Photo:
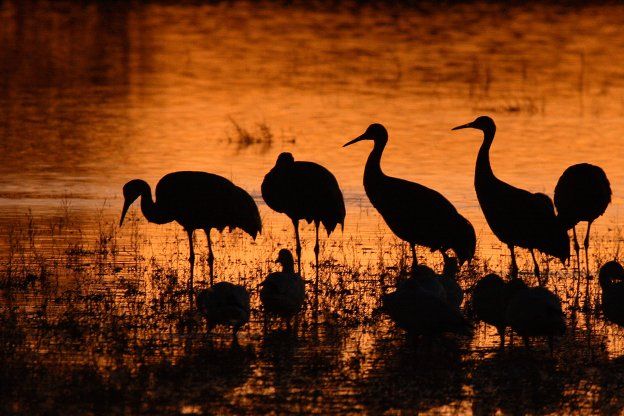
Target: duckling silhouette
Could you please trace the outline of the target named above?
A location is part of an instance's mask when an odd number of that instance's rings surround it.
[[[196,302],[198,310],[206,319],[208,324],[208,332],[211,332],[214,327],[218,325],[233,326],[233,338],[236,343],[237,339],[237,334],[240,328],[249,321],[250,313],[250,300],[249,295],[245,287],[227,282],[218,282],[209,288],[198,291]]]
[[[624,326],[624,267],[616,261],[609,261],[602,266],[599,273],[599,281],[602,291],[602,310],[606,319],[621,326]],[[614,279],[620,280],[614,283]]]
[[[301,311],[303,305],[305,300],[305,283],[299,274],[294,271],[294,259],[292,253],[286,249],[280,249],[276,262],[282,264],[282,271],[270,273],[265,280],[261,283],[260,298],[265,310],[265,323],[268,323],[268,318],[270,314],[274,314],[286,321],[288,330],[291,330],[291,321],[294,316]]]

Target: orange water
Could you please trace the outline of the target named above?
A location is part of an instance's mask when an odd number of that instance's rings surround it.
[[[352,238],[359,242],[352,256],[377,257],[378,237],[387,238],[389,231],[368,203],[362,184],[363,167],[371,145],[362,143],[344,150],[341,146],[374,122],[384,123],[391,135],[382,163],[387,174],[416,181],[442,192],[474,223],[480,242],[478,255],[503,272],[507,265],[506,254],[483,220],[472,184],[474,164],[481,137],[477,131],[450,132],[450,128],[486,113],[495,119],[499,130],[491,154],[494,173],[515,186],[551,195],[559,175],[571,164],[588,161],[604,168],[614,191],[613,204],[593,228],[604,259],[619,254],[624,158],[624,5],[570,7],[531,5],[508,7],[499,4],[425,5],[418,8],[351,6],[282,6],[272,3],[244,3],[204,5],[39,3],[35,6],[12,1],[0,3],[0,212],[4,231],[30,208],[37,219],[57,216],[60,207],[69,205],[81,218],[85,232],[96,233],[98,215],[113,222],[121,209],[121,186],[128,180],[141,177],[153,185],[166,173],[177,170],[202,170],[221,174],[249,191],[260,205],[263,218],[275,241],[292,245],[292,231],[285,219],[270,211],[260,198],[260,183],[280,152],[291,151],[297,159],[319,162],[335,173],[347,201],[346,231],[330,240],[334,249]],[[239,144],[234,122],[256,134],[261,124],[271,129],[272,143]],[[175,228],[141,225],[154,242],[171,236]],[[272,251],[260,237],[261,250],[243,249],[249,260],[262,261],[259,254]],[[186,244],[151,248],[158,255],[175,250],[185,256]],[[366,349],[379,349],[378,341],[366,340]],[[223,253],[217,267],[228,270]]]

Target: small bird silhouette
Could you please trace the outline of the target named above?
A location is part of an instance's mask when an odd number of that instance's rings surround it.
[[[552,354],[554,347],[554,336],[565,334],[565,321],[560,298],[555,294],[544,287],[526,287],[516,291],[510,299],[506,312],[506,320],[509,326],[518,334],[523,337],[525,345],[529,347],[529,337],[544,336],[548,337],[548,344]]]
[[[269,207],[277,212],[286,214],[292,221],[295,232],[298,272],[301,273],[301,247],[299,233],[299,221],[304,220],[315,225],[316,241],[314,249],[316,269],[315,293],[318,293],[319,273],[319,225],[322,224],[325,228],[329,237],[339,223],[343,227],[346,211],[343,196],[335,176],[328,170],[322,166],[312,162],[296,161],[291,153],[281,153],[278,157],[275,165],[266,175],[261,186],[262,196]]]
[[[599,274],[599,281],[602,291],[602,310],[606,319],[621,326],[624,326],[624,267],[616,261],[611,261],[604,264],[601,268]],[[616,283],[614,280],[618,280]]]
[[[231,230],[238,227],[255,239],[262,228],[261,220],[256,203],[248,193],[221,176],[204,172],[182,171],[165,175],[156,186],[156,201],[153,200],[150,186],[144,180],[136,179],[128,182],[123,186],[124,204],[120,221],[120,227],[129,208],[135,200],[141,197],[141,210],[148,222],[159,224],[169,223],[176,220],[187,233],[190,253],[189,257],[190,269],[189,289],[192,299],[195,254],[193,244],[193,232],[197,229],[204,229],[208,243],[208,260],[210,268],[210,284],[213,284],[214,276],[213,265],[214,261],[210,233],[213,228],[221,232],[227,227]]]
[[[502,181],[495,176],[491,167],[489,152],[494,139],[496,128],[493,120],[486,116],[480,116],[472,122],[453,128],[452,130],[471,128],[483,131],[484,139],[477,157],[475,173],[475,188],[480,205],[488,224],[497,238],[507,245],[511,253],[512,269],[512,277],[517,277],[518,271],[514,250],[516,246],[530,250],[534,265],[534,272],[541,284],[539,267],[534,253],[534,249],[553,256],[564,262],[569,258],[569,239],[564,228],[556,217],[552,200],[547,195],[540,193],[533,193],[512,186]]]
[[[282,264],[282,271],[269,274],[265,280],[261,283],[260,298],[264,307],[265,315],[265,327],[268,322],[269,314],[277,315],[286,321],[288,330],[291,330],[291,321],[301,310],[305,300],[305,283],[299,274],[294,271],[294,260],[291,252],[286,249],[280,249],[276,262]]]
[[[204,316],[208,324],[208,332],[211,332],[214,327],[218,325],[233,326],[233,337],[236,342],[238,330],[249,321],[250,311],[250,300],[249,295],[245,287],[227,282],[218,282],[209,288],[200,290],[197,295],[197,304],[198,312]]]
[[[409,243],[412,252],[413,264],[417,265],[416,245],[421,245],[443,253],[450,248],[454,250],[461,264],[474,256],[476,237],[472,225],[458,213],[456,209],[446,198],[436,191],[416,183],[385,175],[381,168],[380,162],[385,147],[388,141],[388,133],[382,124],[371,124],[363,134],[347,143],[343,147],[349,146],[363,140],[371,140],[375,143],[366,163],[363,182],[366,193],[371,203],[378,211],[394,234],[401,239]]]
[[[612,192],[609,181],[603,169],[597,166],[586,163],[569,166],[559,179],[555,188],[554,201],[558,217],[566,230],[572,229],[574,246],[580,271],[579,246],[576,231],[576,225],[583,220],[588,222],[584,245],[587,275],[589,276],[589,260],[588,251],[590,239],[590,231],[592,223],[605,212],[611,201]]]

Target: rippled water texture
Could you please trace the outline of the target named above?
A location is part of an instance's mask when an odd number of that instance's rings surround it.
[[[541,343],[533,355],[518,347],[508,355],[496,353],[497,338],[492,328],[477,327],[475,339],[450,346],[416,347],[383,318],[371,318],[382,288],[395,278],[409,256],[368,203],[361,181],[370,142],[341,148],[373,122],[384,123],[391,136],[381,164],[388,174],[419,182],[443,193],[473,222],[479,239],[478,260],[463,273],[465,287],[486,270],[507,271],[507,253],[485,224],[473,187],[474,164],[482,136],[476,131],[450,132],[450,128],[488,113],[499,127],[491,154],[494,173],[516,186],[552,195],[558,177],[571,163],[588,162],[604,167],[614,190],[613,203],[595,225],[591,272],[602,262],[620,255],[624,175],[624,11],[623,5],[579,6],[527,5],[508,7],[496,3],[426,4],[414,7],[322,3],[316,6],[236,2],[173,5],[166,2],[35,2],[5,1],[0,3],[0,248],[3,270],[26,279],[23,288],[4,291],[3,323],[16,343],[2,348],[18,357],[6,362],[6,381],[20,380],[25,373],[33,390],[2,389],[7,412],[44,411],[58,406],[72,412],[264,413],[341,412],[521,413],[618,412],[624,408],[621,332],[592,312],[576,318],[552,360]],[[132,178],[145,178],[153,187],[161,176],[175,170],[203,170],[223,175],[249,191],[259,204],[266,232],[255,242],[238,234],[219,239],[215,250],[218,279],[245,283],[252,292],[253,320],[241,334],[242,350],[230,351],[225,332],[210,340],[201,329],[186,332],[185,309],[175,298],[188,274],[186,239],[177,225],[153,226],[135,216],[121,230],[116,225],[121,208],[121,186]],[[297,159],[320,162],[336,175],[347,201],[346,226],[321,247],[327,284],[321,302],[326,311],[321,328],[305,325],[298,340],[278,332],[262,335],[256,288],[280,246],[293,247],[293,234],[287,219],[268,210],[259,194],[261,181],[281,151],[291,151]],[[569,308],[575,283],[572,271],[552,262],[552,284]],[[311,229],[304,231],[305,277],[313,277]],[[422,251],[420,256],[439,269],[441,259]],[[205,273],[205,250],[200,246],[199,274]],[[63,396],[68,391],[80,398],[73,408]],[[530,258],[522,257],[520,267],[531,271]],[[592,282],[592,302],[600,295]]]

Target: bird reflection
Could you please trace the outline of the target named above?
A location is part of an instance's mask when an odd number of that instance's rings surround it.
[[[556,363],[551,360],[522,356],[517,354],[501,352],[477,362],[472,372],[471,385],[473,392],[472,411],[476,415],[514,414],[520,415],[527,414],[547,414],[559,411],[565,398],[566,378],[564,373],[558,369]]]
[[[387,338],[383,337],[376,340],[370,355],[370,362],[366,364],[370,369],[359,388],[359,399],[372,415],[387,412],[424,412],[462,401],[464,394],[463,387],[467,380],[466,369],[462,363],[460,351],[454,344],[447,344],[445,348],[440,348],[429,350],[415,349],[396,338]],[[446,411],[454,414],[457,410]]]

